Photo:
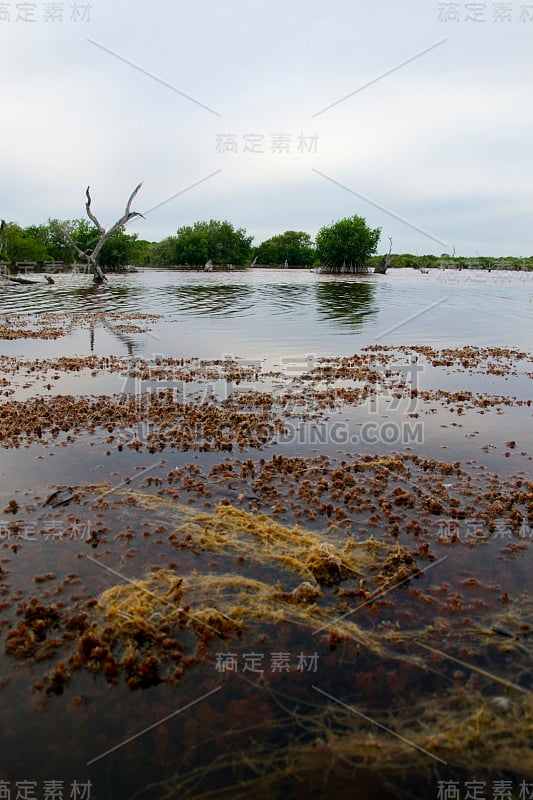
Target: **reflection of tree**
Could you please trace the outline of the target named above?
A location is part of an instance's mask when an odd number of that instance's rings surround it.
[[[133,356],[135,351],[139,349],[139,345],[134,339],[131,335],[125,334],[124,332],[117,330],[115,326],[108,322],[105,322],[104,325],[126,348],[129,356]],[[92,343],[94,348],[94,337]]]
[[[74,297],[75,301],[72,305],[72,310],[86,309],[92,312],[125,311],[141,310],[141,302],[143,298],[143,287],[133,285],[123,286],[106,284],[105,286],[90,284],[86,286],[69,287],[67,295]],[[137,297],[139,302],[135,303]]]
[[[124,310],[126,308],[131,309],[132,296],[141,296],[141,288],[125,287],[104,285],[96,282],[87,286],[77,288],[70,291],[76,299],[75,308],[83,308],[91,313],[104,315],[111,310],[116,311]],[[135,337],[117,329],[115,325],[104,317],[102,324],[107,330],[117,338],[126,349],[130,357],[140,346]],[[91,322],[89,326],[90,336],[89,341],[90,351],[94,353],[95,343],[95,324]]]
[[[288,284],[268,284],[261,287],[261,301],[267,302],[271,304],[274,310],[273,314],[282,314],[304,312],[308,306],[314,304],[314,285]]]
[[[365,281],[349,280],[323,280],[316,284],[316,293],[317,313],[320,318],[335,321],[342,325],[360,328],[364,322],[366,316],[377,313],[374,296],[375,286]]]
[[[237,286],[225,285],[195,285],[191,286],[179,286],[176,291],[180,311],[195,315],[219,314],[223,315],[238,314],[251,308],[253,304],[253,289],[241,285]]]

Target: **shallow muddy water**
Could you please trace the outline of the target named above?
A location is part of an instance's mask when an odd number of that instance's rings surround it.
[[[385,276],[334,277],[289,270],[256,270],[209,274],[147,269],[135,274],[109,276],[108,286],[94,287],[87,276],[57,274],[54,285],[0,287],[0,711],[4,735],[0,767],[0,796],[17,796],[30,781],[27,797],[134,798],[255,798],[354,797],[387,798],[466,796],[477,781],[478,796],[533,797],[530,572],[533,525],[531,392],[533,328],[533,274],[394,270]]]

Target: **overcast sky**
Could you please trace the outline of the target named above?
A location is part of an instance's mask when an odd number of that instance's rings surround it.
[[[25,226],[51,217],[72,218],[84,215],[84,188],[90,183],[94,210],[106,226],[120,216],[131,189],[144,182],[133,209],[148,213],[129,227],[143,238],[158,240],[199,219],[226,219],[253,234],[255,243],[289,228],[312,233],[333,220],[358,213],[382,231],[381,252],[392,236],[394,252],[442,253],[504,255],[533,255],[532,219],[533,111],[533,1],[444,3],[431,0],[355,0],[320,2],[304,0],[173,2],[130,0],[92,0],[90,10],[84,2],[0,1],[1,137],[0,216]]]

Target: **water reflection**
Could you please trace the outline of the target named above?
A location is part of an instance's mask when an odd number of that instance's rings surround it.
[[[110,275],[106,286],[95,286],[88,275],[58,274],[52,287],[46,284],[0,286],[0,313],[63,313],[112,312],[158,314],[165,317],[152,327],[164,352],[176,352],[176,323],[187,321],[178,342],[180,355],[217,357],[222,346],[229,352],[241,352],[245,344],[248,350],[244,357],[263,357],[276,349],[277,353],[299,349],[322,354],[340,353],[353,346],[346,335],[357,331],[361,345],[373,342],[376,330],[391,331],[385,342],[444,345],[470,343],[484,345],[531,347],[532,337],[530,291],[533,281],[533,273],[509,274],[502,292],[502,279],[496,274],[474,283],[463,270],[445,285],[437,273],[420,276],[416,270],[393,270],[385,276],[332,276],[312,274],[306,270],[279,270],[256,269],[239,272],[208,274],[146,268],[135,274]],[[56,343],[31,341],[33,355],[59,354],[66,349],[85,352],[86,335],[81,344],[74,329],[69,345],[63,338]],[[2,342],[2,348],[12,353],[21,353],[27,342]],[[103,337],[96,331],[96,347],[113,348],[113,334]],[[413,319],[413,309],[423,312]]]
[[[91,284],[68,289],[66,298],[72,310],[79,311],[101,312],[120,311],[129,313],[141,307],[143,301],[144,287],[132,285],[124,285],[96,284]]]
[[[261,287],[261,296],[264,302],[274,307],[271,311],[272,315],[308,313],[309,306],[313,306],[315,294],[313,285],[292,284],[268,284]]]
[[[171,303],[174,309],[181,313],[186,313],[192,315],[244,315],[254,307],[254,291],[249,287],[240,285],[183,285],[176,287],[168,287],[165,293],[167,298],[171,298]]]
[[[316,284],[316,312],[320,319],[331,321],[357,330],[361,328],[367,316],[378,312],[375,294],[376,285],[366,282],[352,281],[326,280]]]
[[[121,344],[125,346],[128,356],[132,357],[135,354],[140,353],[142,348],[138,341],[132,336],[118,329],[117,326],[105,321],[105,326]],[[91,352],[94,352],[94,326],[90,325],[90,348]]]
[[[56,276],[53,287],[41,281],[30,287],[7,287],[5,292],[2,292],[0,309],[4,313],[73,313],[118,311],[133,312],[142,306],[147,294],[147,287],[130,283],[121,285],[108,283],[97,285],[85,276],[67,274]]]

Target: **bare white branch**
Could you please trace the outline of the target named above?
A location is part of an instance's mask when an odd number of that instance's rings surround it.
[[[89,185],[86,190],[86,211],[89,218],[98,230],[100,237],[94,248],[83,251],[77,245],[72,238],[70,230],[65,226],[63,230],[65,237],[74,248],[80,257],[87,260],[93,272],[95,280],[100,281],[106,281],[104,273],[98,264],[98,257],[102,248],[107,240],[118,230],[122,228],[132,219],[136,217],[145,217],[139,212],[132,212],[131,207],[132,203],[141,187],[141,182],[133,191],[128,200],[123,216],[106,231],[92,211],[91,206],[92,200]]]
[[[131,211],[131,205],[138,192],[142,186],[142,182],[137,185],[137,186],[131,194],[126,206],[124,217],[137,216],[144,216],[138,212],[133,212],[133,215]]]
[[[87,199],[86,206],[86,211],[89,218],[93,223],[96,227],[101,235],[105,234],[105,230],[102,226],[99,221],[93,213],[91,209],[91,205],[92,199],[90,193],[90,187],[88,186],[86,190],[86,195]]]

